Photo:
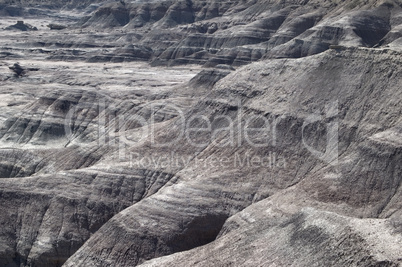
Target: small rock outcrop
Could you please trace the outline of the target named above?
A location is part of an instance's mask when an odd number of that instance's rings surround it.
[[[29,24],[24,23],[24,21],[16,21],[18,22],[14,25],[9,26],[5,29],[8,30],[12,30],[29,31],[37,31],[38,29],[38,28],[33,26]]]
[[[68,27],[64,25],[51,23],[52,24],[48,24],[47,27],[51,30],[62,30]]]
[[[15,77],[19,77],[23,76],[29,71],[37,71],[40,69],[38,68],[29,68],[23,67],[18,63],[14,63],[13,66],[10,66],[9,69],[13,72]]]
[[[223,66],[218,68],[218,65],[216,68],[208,69],[202,71],[198,74],[192,79],[190,80],[189,84],[195,88],[199,87],[212,88],[217,82],[231,73],[234,69],[230,67],[225,67],[228,65],[219,65],[219,66]]]
[[[12,71],[13,71],[15,76],[18,77],[22,76],[24,73],[25,75],[26,69],[22,67],[21,67],[19,63],[16,63],[12,66],[8,68]]]

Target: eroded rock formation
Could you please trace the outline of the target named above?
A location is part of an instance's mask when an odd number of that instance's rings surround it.
[[[0,266],[199,266],[398,266],[402,264],[401,113],[401,3],[397,1],[193,1],[117,1],[87,6],[95,1],[82,2],[83,11],[69,10],[74,1],[60,1],[47,8],[68,10],[52,17],[52,21],[70,26],[59,31],[51,31],[43,26],[33,33],[2,31],[0,42],[0,214]],[[17,6],[25,13],[36,1],[3,3],[8,9]],[[14,76],[9,69],[18,60],[22,75]],[[36,25],[47,25],[48,19],[35,14]]]

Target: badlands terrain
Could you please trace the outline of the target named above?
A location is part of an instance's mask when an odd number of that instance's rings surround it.
[[[398,0],[224,0],[76,1],[0,0],[0,267],[151,266],[402,266],[402,2]]]

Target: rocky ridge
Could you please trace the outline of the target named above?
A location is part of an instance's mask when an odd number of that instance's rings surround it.
[[[331,51],[301,60],[271,60],[247,66],[221,80],[210,94],[189,110],[189,114],[201,114],[211,119],[219,114],[237,117],[236,99],[242,99],[243,113],[240,120],[245,121],[257,112],[269,118],[283,116],[277,127],[279,138],[275,146],[259,149],[244,145],[230,149],[216,145],[225,141],[225,136],[207,143],[196,157],[205,161],[211,157],[228,158],[248,152],[255,156],[267,156],[271,151],[287,159],[286,167],[248,166],[206,166],[192,161],[176,174],[178,179],[174,184],[164,187],[156,194],[126,209],[109,221],[84,244],[64,265],[101,266],[112,264],[127,266],[206,244],[201,238],[211,236],[217,239],[206,246],[166,258],[156,259],[149,264],[160,264],[188,266],[196,263],[201,266],[229,264],[240,265],[268,263],[278,265],[299,263],[303,266],[341,265],[358,266],[396,266],[400,265],[400,223],[401,219],[399,151],[400,144],[388,134],[389,142],[376,137],[399,126],[398,81],[384,77],[384,73],[391,72],[394,78],[400,77],[396,52],[352,49],[341,52]],[[316,159],[302,144],[305,115],[315,109],[322,109],[330,100],[339,101],[339,164],[334,166]],[[375,239],[367,237],[378,230],[376,224],[389,238],[382,239],[390,249],[381,253]],[[214,249],[227,249],[228,253],[240,243],[239,256],[230,260],[218,253],[214,259],[203,255],[214,254]],[[306,136],[310,136],[306,142],[322,146],[315,127],[304,128]],[[258,246],[257,255],[267,255],[262,257],[244,256]],[[146,151],[136,148],[143,155],[159,153],[149,147]],[[265,230],[268,235],[259,242],[257,235]],[[332,248],[331,254],[321,250],[323,244]],[[225,246],[228,240],[240,240],[232,246]],[[176,129],[178,118],[166,129]],[[181,154],[186,150],[170,147],[174,151]],[[248,239],[234,237],[240,235],[256,237]],[[272,217],[284,217],[268,224]],[[278,233],[284,233],[280,239],[272,237]],[[315,221],[328,221],[317,225]],[[259,212],[259,207],[268,211]],[[360,100],[357,95],[367,97]],[[226,222],[221,229],[222,220]],[[237,213],[248,207],[243,213]],[[198,136],[204,141],[205,136]]]
[[[245,2],[241,1],[200,1],[196,0],[186,1],[161,0],[144,2],[138,1],[128,2],[118,1],[97,3],[83,2],[87,7],[86,11],[69,16],[75,23],[67,23],[70,27],[62,32],[57,38],[33,35],[27,41],[31,48],[46,49],[56,46],[59,48],[47,57],[54,60],[86,60],[93,62],[149,61],[154,65],[200,64],[209,67],[224,64],[238,66],[262,59],[271,58],[298,58],[316,54],[327,50],[333,45],[352,47],[387,47],[400,50],[400,36],[402,3],[398,0],[370,1],[274,1],[262,0]],[[54,20],[66,20],[66,12],[64,16]]]
[[[0,75],[0,195],[1,201],[0,266],[248,266],[252,265],[273,266],[402,266],[401,236],[402,232],[401,149],[401,100],[400,2],[394,1],[163,1],[106,3],[74,26],[52,33],[43,26],[36,32],[2,32]],[[11,71],[17,58],[21,68],[34,71],[15,76]],[[131,61],[147,61],[154,65],[171,65],[164,68]],[[244,131],[268,126],[268,132]],[[50,21],[42,18],[36,21],[44,25]],[[201,126],[205,131],[188,131]]]
[[[140,35],[134,43],[152,52],[147,57],[154,65],[165,64],[182,64],[193,63],[214,66],[218,64],[244,65],[262,58],[302,57],[324,52],[331,45],[353,46],[358,47],[393,46],[400,36],[395,32],[399,32],[401,5],[400,1],[355,1],[354,4],[343,1],[291,1],[284,3],[280,1],[254,1],[248,4],[241,1],[198,1],[156,1],[149,3],[106,4],[78,24],[82,27],[120,28],[125,32],[137,31]],[[122,53],[116,50],[115,54]],[[102,59],[107,61],[108,57]]]
[[[332,50],[308,58],[269,60],[243,67],[220,81],[211,89],[211,84],[192,91],[195,76],[187,89],[180,87],[151,92],[134,90],[128,102],[112,102],[114,98],[121,99],[121,94],[105,90],[102,97],[84,84],[85,90],[58,90],[54,96],[30,100],[25,105],[31,112],[6,119],[1,132],[3,147],[16,147],[2,150],[2,199],[4,214],[2,224],[11,227],[3,229],[2,236],[15,237],[3,239],[2,265],[57,266],[67,260],[64,266],[103,266],[108,265],[131,266],[139,264],[187,265],[197,262],[204,266],[229,262],[224,256],[211,259],[208,255],[232,239],[241,243],[228,242],[243,251],[231,260],[235,264],[267,263],[279,265],[298,262],[304,266],[328,264],[336,265],[395,266],[399,265],[401,219],[399,151],[399,85],[400,71],[399,52],[388,50],[356,49]],[[246,122],[258,113],[270,120],[278,118],[276,144],[257,149],[246,142],[233,146],[222,146],[230,136],[224,130],[219,136],[193,135],[193,140],[202,146],[180,146],[154,147],[150,138],[135,139],[140,130],[134,121],[123,127],[110,121],[111,114],[140,115],[150,121],[150,103],[160,103],[156,115],[156,141],[163,143],[176,138],[178,130],[185,126],[171,105],[180,106],[186,119],[196,115],[207,116],[213,123],[213,130],[225,129],[225,123],[213,118],[226,114],[236,122]],[[338,102],[339,113],[334,117],[339,123],[339,157],[337,165],[329,164],[312,153],[302,140],[319,150],[325,151],[325,123],[302,128],[309,114],[325,111],[325,106],[333,100]],[[271,157],[273,152],[281,161],[274,165],[244,165],[232,157]],[[70,111],[75,125],[68,124],[71,131],[66,139],[66,127],[57,127]],[[106,123],[104,145],[95,127],[103,117]],[[389,250],[381,250],[372,235],[381,233]],[[158,157],[175,157],[180,164],[158,163]],[[255,246],[266,256],[241,256]],[[108,101],[107,109],[99,113],[98,101]],[[122,147],[121,140],[137,140],[124,145],[124,157],[119,157]],[[266,230],[266,238],[259,243],[257,235]],[[35,217],[28,216],[23,210],[37,210]],[[323,245],[333,247],[331,254],[320,249]],[[229,164],[215,164],[221,158],[229,158]],[[145,164],[143,159],[153,159],[157,161]],[[259,135],[251,135],[252,141],[258,141]],[[58,83],[64,81],[54,74]],[[272,241],[273,234],[281,236]],[[34,79],[32,75],[22,79]]]

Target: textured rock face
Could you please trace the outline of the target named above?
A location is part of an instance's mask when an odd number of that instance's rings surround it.
[[[388,220],[358,219],[347,218],[333,213],[320,211],[308,208],[296,213],[285,212],[268,201],[262,201],[241,212],[227,221],[219,237],[215,242],[191,251],[179,253],[149,261],[139,266],[247,266],[251,265],[272,266],[287,266],[291,265],[304,266],[398,266],[398,258],[400,238],[395,236]],[[383,246],[387,246],[389,250],[382,250]],[[245,230],[238,231],[239,227]],[[382,240],[380,245],[377,240]]]
[[[397,1],[193,1],[143,1],[105,3],[71,27],[58,31],[51,31],[45,28],[49,18],[29,17],[26,21],[39,27],[37,32],[19,32],[1,31],[0,46],[0,206],[0,266],[14,267],[97,266],[402,266],[402,240],[402,144],[401,97],[402,62],[400,47],[401,4]],[[68,12],[54,15],[55,23],[70,25],[83,14]],[[17,60],[23,72],[15,76]],[[56,3],[66,8],[71,1]],[[16,18],[5,18],[4,26]],[[184,63],[204,64],[205,68]]]
[[[33,31],[38,30],[37,28],[32,26],[33,25],[26,24],[25,25],[23,21],[19,21],[14,25],[12,25],[6,28],[8,30],[12,30],[29,31]]]
[[[328,50],[331,45],[337,45],[357,47],[387,47],[400,48],[400,38],[402,3],[396,0],[378,1],[300,1],[272,1],[262,0],[245,2],[237,1],[159,0],[161,1],[135,1],[131,2],[117,1],[107,2],[85,1],[76,7],[85,7],[80,14],[67,13],[73,21],[69,22],[68,36],[63,34],[56,39],[51,36],[30,36],[31,47],[42,49],[57,45],[59,49],[52,52],[51,59],[78,60],[86,59],[91,62],[114,62],[144,60],[149,61],[154,65],[203,64],[208,67],[213,67],[219,64],[242,65],[265,58],[298,58],[316,54]],[[27,4],[19,14],[40,14],[44,16],[44,11],[32,8]],[[63,7],[67,9],[75,3],[70,1],[62,2],[58,1],[53,8]],[[81,48],[78,53],[71,53],[70,48]],[[17,6],[3,5],[3,11]],[[62,15],[57,18],[65,23],[66,15]],[[128,49],[126,45],[132,45],[136,49]]]
[[[13,6],[18,7],[26,8],[27,7],[33,7],[56,8],[81,8],[86,7],[94,3],[99,3],[104,1],[102,0],[86,0],[82,1],[72,0],[65,0],[55,1],[47,0],[43,1],[33,0],[16,0],[18,1],[10,0],[1,0],[0,2],[0,6],[5,6],[5,7],[13,5]],[[12,15],[14,14],[9,14]]]
[[[214,66],[218,64],[227,64],[242,65],[262,58],[303,57],[319,53],[328,49],[330,45],[339,45],[369,47],[385,45],[392,40],[388,38],[399,38],[397,34],[400,23],[401,2],[395,1],[371,1],[350,3],[343,1],[291,1],[285,4],[280,1],[255,1],[247,3],[240,1],[154,1],[150,3],[114,4],[105,5],[82,22],[82,27],[122,27],[126,32],[135,29],[143,35],[137,43],[151,48],[154,52],[151,58],[154,65],[193,63]],[[158,41],[163,28],[163,34],[168,36],[169,42],[155,44],[155,37]]]
[[[226,140],[228,133],[210,138],[204,135],[193,136],[197,144],[205,144],[200,147],[174,145],[163,148],[153,147],[147,138],[126,151],[131,158],[118,158],[117,141],[99,147],[95,126],[99,118],[97,94],[88,89],[75,92],[62,90],[53,97],[43,97],[29,102],[31,118],[42,116],[40,126],[34,131],[10,131],[10,124],[17,129],[32,129],[26,125],[25,113],[4,123],[3,145],[19,144],[20,149],[3,149],[2,193],[4,216],[3,236],[16,236],[3,241],[3,263],[43,266],[58,266],[66,260],[65,266],[103,266],[108,265],[131,266],[142,263],[153,265],[220,265],[276,264],[280,266],[296,263],[306,266],[312,265],[393,266],[400,264],[400,161],[399,91],[400,68],[399,51],[366,49],[347,49],[339,51],[333,50],[316,56],[302,59],[270,60],[243,67],[219,81],[206,95],[202,88],[192,91],[166,88],[164,103],[186,103],[185,118],[200,114],[212,120],[222,114],[244,122],[257,113],[269,118],[278,118],[276,144],[261,149],[245,143],[232,147],[218,145]],[[307,117],[325,108],[333,100],[338,102],[338,113],[333,119],[339,122],[338,164],[334,166],[316,157],[302,141],[318,150],[325,149],[325,123],[302,128]],[[148,102],[157,101],[164,93],[158,88],[156,95],[138,91],[132,91],[132,99],[140,97],[144,102],[118,102],[111,106],[123,114],[149,114]],[[161,130],[156,133],[157,141],[167,143],[183,124],[167,106],[158,114]],[[271,157],[274,152],[278,158],[276,165],[218,164],[213,159],[244,157],[248,153],[254,156]],[[74,138],[70,145],[64,134],[47,131],[46,125],[58,123],[72,106],[79,106],[73,111],[75,125],[71,128]],[[158,163],[158,157],[177,157],[183,164]],[[217,130],[227,126],[217,121],[212,126]],[[387,251],[378,247],[380,237],[384,240]],[[124,130],[131,136],[136,125]],[[35,217],[24,215],[26,210],[35,212]],[[155,162],[146,164],[142,161],[153,157]],[[112,98],[120,99],[122,95],[116,91]],[[182,254],[175,254],[166,258],[162,256],[188,250]],[[228,252],[220,254],[213,251],[223,249]],[[203,81],[196,76],[191,83]],[[24,79],[35,79],[33,74]],[[321,248],[330,246],[330,252]],[[54,73],[58,81],[64,80]],[[218,70],[228,69],[222,65]],[[107,75],[115,77],[116,72]]]
[[[217,145],[217,140],[206,144],[196,157],[205,161],[212,157],[229,158],[246,153],[262,157],[274,152],[286,159],[286,168],[278,164],[273,168],[257,165],[203,165],[193,160],[176,174],[177,180],[174,184],[164,187],[156,194],[122,211],[95,233],[64,265],[100,266],[111,265],[127,266],[143,263],[153,266],[188,266],[196,263],[202,266],[273,264],[280,266],[298,263],[302,266],[342,265],[359,266],[397,266],[401,263],[400,230],[397,222],[401,220],[400,183],[400,146],[396,135],[382,134],[393,130],[399,123],[399,100],[401,92],[398,88],[400,75],[398,53],[386,50],[370,50],[350,49],[342,52],[332,51],[302,60],[273,60],[247,66],[221,80],[209,95],[187,112],[192,115],[202,115],[211,119],[221,113],[238,118],[236,99],[242,99],[243,112],[240,119],[245,121],[256,112],[268,118],[281,117],[276,129],[278,138],[275,146],[257,149],[245,144],[231,149]],[[319,161],[303,144],[302,140],[325,151],[325,130],[319,125],[303,126],[310,112],[321,110],[332,101],[338,101],[338,113],[333,119],[339,122],[338,164],[334,165]],[[149,258],[156,258],[205,244],[200,238],[216,232],[221,226],[220,218],[230,217],[213,243],[204,247],[147,262]],[[370,233],[387,236],[384,241],[391,250],[381,252],[375,239]],[[193,229],[195,222],[203,222],[197,231]],[[177,153],[183,153],[184,148],[170,148]],[[177,119],[168,129],[176,129]],[[177,247],[178,239],[185,247]],[[235,214],[249,205],[245,212]],[[307,211],[302,207],[315,207]],[[340,214],[323,212],[322,209]],[[224,142],[226,135],[218,140]]]
[[[138,64],[127,66],[123,69],[118,65],[99,66],[68,64],[35,62],[35,66],[40,66],[40,70],[28,74],[20,78],[13,78],[11,72],[8,80],[2,82],[2,104],[0,108],[5,120],[1,119],[0,142],[0,178],[2,185],[0,196],[2,203],[0,257],[0,266],[61,266],[85,241],[118,212],[155,193],[168,182],[173,179],[174,174],[154,169],[134,168],[127,164],[119,165],[119,154],[115,152],[120,146],[115,133],[119,126],[116,122],[116,114],[150,113],[147,99],[156,101],[163,96],[162,91],[172,87],[177,83],[188,80],[196,74],[186,74],[181,70],[149,70],[146,66]],[[156,120],[162,122],[170,118],[167,110],[160,109]],[[136,126],[127,124],[123,129],[135,129]],[[159,97],[153,95],[152,88],[157,88]],[[30,66],[32,62],[20,62],[24,66]],[[94,166],[102,159],[106,160],[97,167]],[[121,101],[124,94],[128,101]],[[158,80],[153,79],[157,73]]]

